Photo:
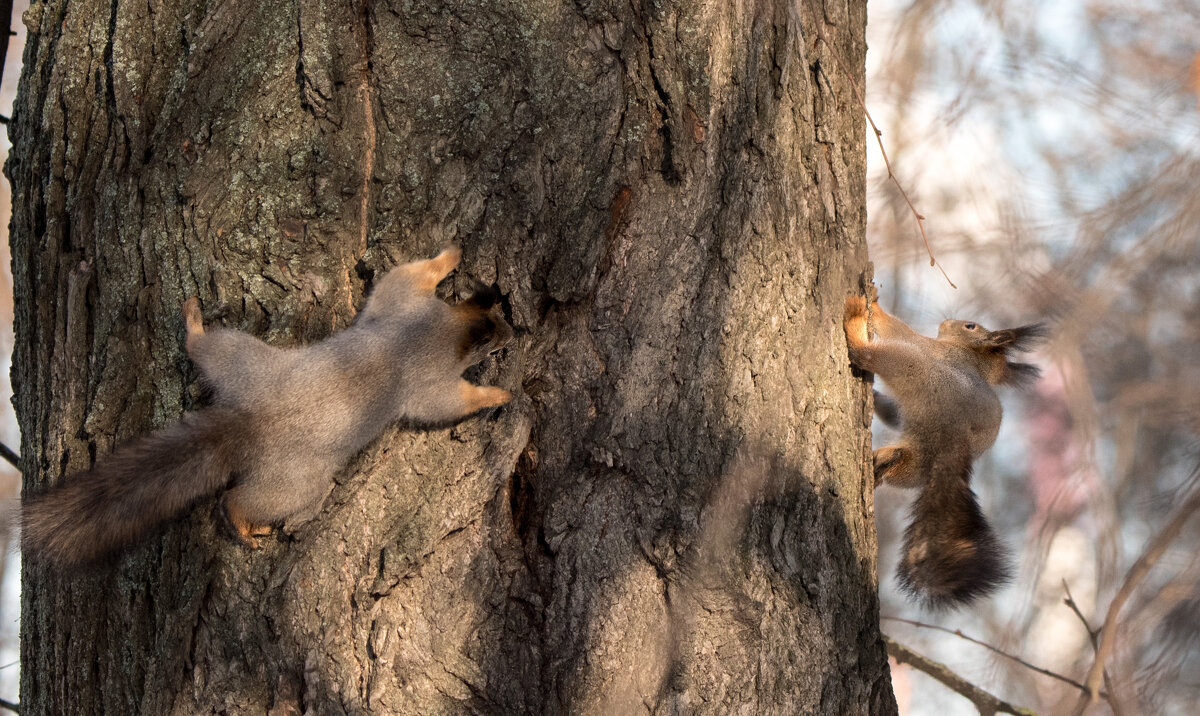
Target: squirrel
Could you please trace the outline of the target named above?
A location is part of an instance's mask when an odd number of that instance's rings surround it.
[[[874,482],[922,490],[912,507],[897,576],[902,589],[930,609],[964,605],[987,594],[1010,579],[1011,567],[1002,545],[989,526],[970,487],[972,463],[996,441],[1003,410],[993,385],[1024,386],[1039,377],[1038,367],[1008,359],[1011,351],[1027,351],[1046,334],[1041,323],[990,331],[974,321],[948,320],[940,324],[937,339],[920,335],[903,322],[883,311],[873,294],[869,327],[866,297],[847,297],[843,320],[852,365],[883,378],[894,398],[877,395],[876,409],[885,423],[902,428],[899,443],[873,451]]]
[[[466,382],[461,373],[512,332],[488,314],[496,295],[483,293],[453,307],[434,296],[435,286],[458,265],[462,251],[451,246],[432,259],[398,265],[379,279],[353,325],[317,343],[291,349],[275,348],[244,332],[221,328],[205,331],[198,299],[190,298],[182,306],[188,353],[212,395],[212,405],[184,415],[179,422],[125,444],[86,471],[22,502],[23,542],[28,554],[64,568],[97,562],[146,537],[154,528],[188,510],[198,500],[231,485],[222,498],[223,513],[241,541],[251,549],[279,523],[298,524],[316,515],[330,490],[335,473],[390,425],[402,420],[428,425],[446,424],[511,400],[509,390]]]

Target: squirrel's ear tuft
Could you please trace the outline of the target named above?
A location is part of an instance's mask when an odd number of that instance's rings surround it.
[[[1016,338],[1011,347],[1016,350],[1023,351],[1027,351],[1045,339],[1049,333],[1047,326],[1041,323],[1036,323],[1019,327],[1011,330],[1016,334]]]
[[[991,331],[988,336],[988,342],[992,348],[1004,350],[1028,351],[1047,336],[1048,332],[1044,324],[1037,323],[1014,328]]]
[[[1026,352],[1046,337],[1048,332],[1045,325],[1040,323],[1026,325],[1015,328],[993,331],[988,334],[988,343],[992,349],[1006,355],[1009,350]],[[1006,360],[1004,376],[999,380],[999,384],[1020,388],[1028,387],[1036,381],[1040,375],[1040,369],[1032,364]]]
[[[498,289],[493,285],[488,285],[477,279],[472,279],[471,295],[467,301],[485,310],[490,309],[499,299],[500,295]]]
[[[1008,361],[1006,364],[1006,373],[1000,384],[1009,386],[1020,389],[1028,387],[1037,381],[1041,374],[1040,368],[1033,364]]]

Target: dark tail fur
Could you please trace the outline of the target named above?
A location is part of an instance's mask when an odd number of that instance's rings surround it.
[[[156,527],[183,512],[198,499],[216,492],[227,483],[238,464],[238,425],[246,423],[235,411],[214,407],[186,414],[182,420],[155,433],[131,441],[99,461],[93,469],[72,476],[45,492],[22,500],[22,541],[25,554],[66,568],[96,561],[144,538]]]
[[[936,457],[932,478],[912,506],[909,524],[905,533],[903,553],[897,574],[901,588],[929,609],[936,609],[965,605],[992,592],[1011,578],[1011,568],[1003,547],[989,526],[969,485],[970,456],[942,456]]]

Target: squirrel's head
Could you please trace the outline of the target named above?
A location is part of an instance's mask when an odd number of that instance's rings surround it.
[[[981,359],[981,372],[988,383],[995,385],[1001,384],[1021,387],[1035,381],[1041,372],[1035,365],[1008,360],[1008,351],[1027,352],[1047,334],[1043,324],[1031,324],[1014,328],[991,331],[974,321],[946,320],[939,325],[938,340],[961,346],[971,350]]]

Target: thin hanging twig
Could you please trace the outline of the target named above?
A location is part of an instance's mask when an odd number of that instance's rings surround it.
[[[894,184],[915,218],[929,257],[930,265],[939,269],[945,279],[952,288],[957,288],[940,263],[936,260],[926,233],[924,225],[925,217],[919,212],[899,181],[893,170],[882,140],[882,132],[875,123],[867,106],[864,98],[853,75],[843,62],[838,52],[826,38],[822,24],[818,18],[813,18],[818,38],[827,48],[837,64],[847,78],[854,93],[874,133],[890,179]]]

